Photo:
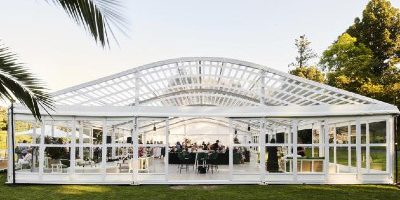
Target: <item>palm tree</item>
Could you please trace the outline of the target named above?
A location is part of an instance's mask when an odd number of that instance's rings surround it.
[[[12,102],[17,101],[29,108],[32,114],[36,119],[41,120],[40,106],[47,112],[54,109],[53,101],[45,85],[18,61],[16,54],[12,53],[9,48],[4,45],[0,42],[0,99],[7,102]],[[103,47],[109,46],[109,40],[110,36],[116,40],[111,28],[116,28],[122,31],[125,29],[125,22],[120,14],[120,10],[121,6],[119,0],[47,0],[49,3],[62,8],[76,23],[90,33],[94,40]]]

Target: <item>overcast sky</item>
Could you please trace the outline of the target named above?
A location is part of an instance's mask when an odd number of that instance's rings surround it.
[[[250,1],[240,0],[206,0],[198,1],[176,0],[123,0],[124,13],[129,25],[128,37],[118,34],[119,46],[113,44],[110,50],[104,50],[93,41],[86,32],[67,17],[63,10],[47,3],[43,0],[1,0],[0,15],[0,38],[3,44],[9,46],[34,73],[44,80],[52,91],[61,89],[152,62],[172,58],[192,56],[212,56],[233,58],[253,62],[283,71],[288,71],[288,64],[293,61],[296,54],[294,46],[294,39],[302,34],[306,34],[312,43],[312,48],[319,54],[331,44],[361,13],[368,1],[364,0],[257,0]],[[391,4],[400,8],[400,1],[393,0]]]

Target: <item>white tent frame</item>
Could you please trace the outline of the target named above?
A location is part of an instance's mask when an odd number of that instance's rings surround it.
[[[14,168],[11,156],[10,157],[8,182],[31,183],[74,183],[145,184],[159,183],[163,184],[202,183],[208,184],[213,183],[233,184],[240,183],[392,183],[393,179],[392,167],[394,151],[393,132],[394,122],[393,117],[399,113],[397,107],[383,102],[298,77],[256,64],[232,59],[209,57],[188,57],[156,62],[55,92],[53,96],[56,102],[56,110],[50,112],[51,117],[44,114],[42,125],[44,128],[46,120],[69,120],[72,125],[72,143],[60,146],[71,147],[71,172],[67,174],[43,174],[43,150],[39,158],[39,174],[18,173],[15,181],[10,174]],[[266,172],[242,179],[240,174],[233,174],[233,152],[231,147],[229,165],[231,174],[229,180],[213,181],[168,181],[168,173],[142,175],[135,169],[132,174],[105,174],[105,158],[101,165],[103,172],[101,176],[94,176],[74,173],[75,159],[75,147],[84,147],[75,142],[76,121],[84,119],[103,121],[103,141],[102,148],[121,146],[120,144],[105,144],[108,120],[122,119],[128,121],[133,128],[132,137],[138,138],[139,118],[165,119],[165,141],[168,141],[168,126],[170,117],[195,117],[202,118],[225,117],[230,121],[227,125],[232,143],[228,146],[233,147],[233,134],[232,119],[255,119],[260,121],[258,142],[244,146],[260,147],[261,167],[265,167],[265,147],[271,144],[265,143],[265,134],[267,130],[267,121],[278,123],[276,119],[286,119],[294,139],[289,144],[293,150],[293,154],[297,155],[297,128],[299,121],[312,119],[321,121],[326,130],[319,130],[327,135],[329,122],[340,119],[354,120],[356,124],[357,152],[361,151],[361,141],[360,121],[381,119],[386,121],[386,142],[383,146],[387,148],[387,165],[385,174],[361,174],[361,158],[357,154],[357,174],[346,174],[334,175],[328,174],[329,162],[325,160],[323,174],[297,174],[297,158],[293,157],[293,174],[266,174]],[[20,105],[15,105],[9,119],[32,120],[29,110]],[[325,137],[325,157],[329,158],[329,143]],[[43,142],[44,133],[41,133],[41,143],[32,145],[42,148],[46,146]],[[141,146],[133,139],[133,144],[122,145],[136,148]],[[134,151],[134,167],[138,157],[137,151]],[[146,145],[151,146],[169,147],[167,142],[161,145]],[[13,154],[13,149],[9,147],[9,156]],[[7,133],[11,136],[14,130],[10,129]],[[14,141],[9,136],[9,145]],[[107,153],[103,150],[103,159]],[[165,165],[166,173],[169,165]],[[10,120],[10,127],[14,121]]]

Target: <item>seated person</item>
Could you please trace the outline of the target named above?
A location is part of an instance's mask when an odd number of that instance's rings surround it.
[[[20,159],[18,159],[17,165],[18,167],[16,168],[22,168],[22,165],[27,164],[31,165],[30,164],[32,159],[32,156],[31,149],[29,149],[24,157]]]

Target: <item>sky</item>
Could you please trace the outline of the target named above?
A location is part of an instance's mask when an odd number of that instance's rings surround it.
[[[287,72],[289,63],[294,61],[296,54],[294,39],[304,34],[308,37],[315,52],[320,55],[333,41],[351,25],[355,17],[360,16],[368,0],[275,0],[204,0],[200,1],[176,0],[122,0],[122,12],[127,22],[128,29],[125,35],[116,30],[119,46],[113,41],[110,49],[104,49],[97,45],[84,29],[76,25],[65,13],[62,9],[43,0],[0,0],[0,37],[1,43],[11,48],[13,52],[17,53],[21,62],[46,83],[50,91],[55,91],[153,62],[172,58],[198,56],[227,57],[252,62],[282,71]],[[400,8],[400,1],[392,0],[392,5]]]

